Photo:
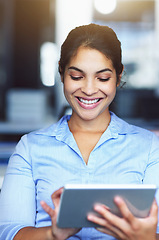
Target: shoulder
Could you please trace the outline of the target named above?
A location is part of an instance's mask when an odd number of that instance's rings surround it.
[[[50,137],[56,137],[60,133],[66,131],[67,131],[68,125],[68,119],[71,117],[68,115],[64,116],[58,121],[59,122],[54,123],[47,127],[31,132],[28,134],[26,135],[29,137],[38,136],[36,137],[40,136],[43,137],[41,136]]]
[[[112,126],[119,135],[135,135],[136,138],[144,139],[149,141],[153,139],[157,141],[159,140],[159,137],[158,137],[151,131],[147,129],[145,129],[141,127],[130,124],[117,116],[113,113],[111,113],[111,118]]]
[[[119,144],[123,146],[127,146],[127,150],[129,149],[130,153],[131,152],[133,148],[133,154],[138,154],[136,155],[142,154],[142,156],[145,155],[145,159],[149,158],[151,156],[152,158],[159,159],[159,137],[153,132],[149,130],[130,124],[118,117],[114,114],[112,112],[111,118],[112,116],[111,125],[111,131],[112,131],[116,132],[116,136],[114,132],[114,134]],[[135,153],[134,151],[135,148]]]
[[[31,132],[22,136],[16,148],[25,148],[27,151],[27,147],[28,148],[40,147],[41,145],[45,146],[45,143],[49,142],[50,140],[54,141],[59,138],[63,137],[69,130],[67,122],[70,117],[69,115],[61,118],[58,122],[54,123],[47,127],[37,130]]]

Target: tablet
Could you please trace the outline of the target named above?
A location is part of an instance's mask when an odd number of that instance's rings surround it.
[[[125,201],[128,207],[133,214],[137,217],[143,218],[148,216],[154,197],[155,197],[156,187],[155,185],[142,185],[144,184],[138,185],[111,185],[113,184],[105,185],[97,185],[95,184],[91,185],[67,184],[64,188],[60,201],[59,211],[57,219],[57,223],[58,227],[63,228],[72,228],[93,227],[97,227],[96,224],[87,220],[87,216],[89,212],[94,212],[93,207],[95,203],[99,203],[104,204],[109,207],[111,212],[121,217],[120,213],[113,200],[115,196],[121,196]]]

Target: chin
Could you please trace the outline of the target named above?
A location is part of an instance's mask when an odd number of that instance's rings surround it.
[[[100,115],[96,115],[89,113],[91,114],[80,114],[79,117],[84,120],[87,121],[92,121],[97,119]]]

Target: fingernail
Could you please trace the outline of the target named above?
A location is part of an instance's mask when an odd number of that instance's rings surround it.
[[[114,201],[117,203],[121,203],[122,200],[120,196],[115,196]]]
[[[96,209],[97,211],[102,209],[101,205],[97,204],[94,206],[95,211]]]

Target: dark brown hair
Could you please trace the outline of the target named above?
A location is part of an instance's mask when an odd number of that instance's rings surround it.
[[[61,75],[64,75],[66,65],[70,62],[71,58],[75,55],[77,51],[80,46],[88,47],[99,51],[112,61],[113,67],[115,68],[117,76],[117,83],[120,79],[119,80],[119,76],[122,72],[123,68],[122,59],[121,48],[121,44],[113,30],[107,26],[103,26],[95,24],[90,24],[88,25],[84,25],[71,30],[61,47],[61,54],[59,64],[59,71]]]

